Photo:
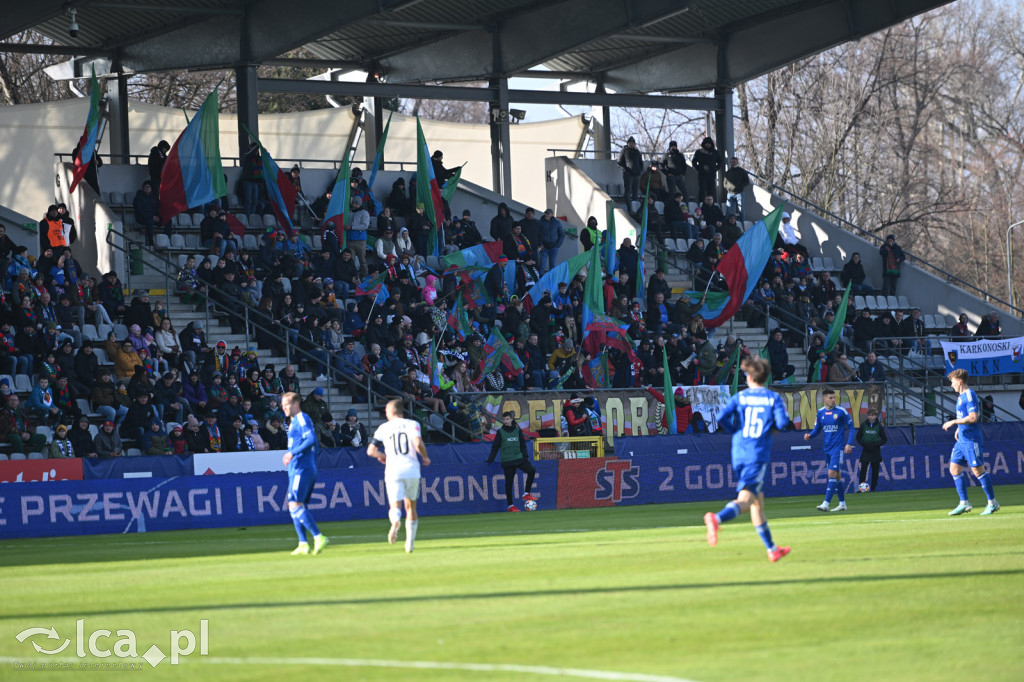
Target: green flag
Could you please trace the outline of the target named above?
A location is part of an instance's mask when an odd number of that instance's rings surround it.
[[[613,201],[607,201],[607,222],[606,247],[607,251],[606,256],[606,271],[609,275],[613,275],[619,268],[617,260],[617,254],[618,242],[616,234],[615,217],[615,205]]]
[[[602,277],[600,248],[596,246],[590,250],[590,262],[584,289],[582,317],[583,330],[593,321],[595,315],[604,314],[603,284]]]
[[[461,173],[465,164],[464,164],[456,169],[454,175],[446,181],[442,189],[442,196],[444,200],[450,202],[452,197],[457,189],[461,177]]]
[[[741,346],[737,343],[736,347],[725,366],[726,369],[731,367],[733,371],[730,389],[730,395],[734,395],[738,392],[739,370]]]
[[[637,245],[638,251],[638,268],[637,277],[638,281],[634,284],[637,297],[642,298],[646,298],[645,285],[645,276],[644,255],[648,224],[649,214],[648,215],[649,207],[650,185],[651,175],[649,174],[642,211],[641,227]]]
[[[764,359],[768,363],[769,367],[769,372],[766,381],[765,385],[771,385],[773,378],[772,373],[770,367],[771,366],[769,354],[767,348],[760,348],[758,353],[760,358]]]
[[[668,362],[668,357],[667,349],[663,347],[662,351],[663,355],[663,363],[664,383],[663,387],[667,429],[669,434],[678,434],[678,427],[676,417],[675,401],[674,396],[674,389]]]
[[[825,341],[824,348],[825,352],[832,352],[838,344],[845,321],[852,282],[848,283],[841,302],[831,325]]]

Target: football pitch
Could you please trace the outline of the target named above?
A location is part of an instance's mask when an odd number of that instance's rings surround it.
[[[769,499],[767,507],[775,542],[794,547],[791,555],[772,565],[747,516],[723,526],[718,547],[708,548],[701,516],[721,504],[655,505],[575,510],[541,510],[534,513],[421,517],[415,552],[407,556],[400,543],[386,544],[387,519],[321,524],[333,542],[321,556],[289,556],[297,540],[291,526],[0,541],[0,679],[67,679],[69,673],[110,679],[112,666],[133,663],[146,679],[207,679],[474,680],[480,682],[533,679],[715,682],[730,680],[1024,680],[1024,485],[996,489],[1003,509],[990,517],[978,517],[985,501],[978,487],[970,490],[975,511],[950,519],[956,493],[951,489],[848,495],[849,512],[825,515],[814,509],[820,498]],[[153,646],[169,657],[175,630],[178,651],[187,650],[188,632],[197,639],[194,652],[152,667],[141,658],[97,657],[76,630],[102,654],[134,638],[139,657]],[[30,628],[55,629],[56,637],[37,632],[16,639]],[[59,654],[36,653],[57,648],[70,640]],[[67,668],[38,670],[43,663]],[[199,651],[205,631],[206,656]]]

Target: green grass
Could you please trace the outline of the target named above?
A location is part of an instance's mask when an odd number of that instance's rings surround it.
[[[31,639],[49,649],[73,634],[76,619],[84,617],[86,635],[100,628],[133,630],[142,655],[153,643],[169,654],[170,629],[199,631],[199,619],[209,619],[209,656],[189,655],[180,666],[144,664],[146,679],[219,679],[466,680],[581,679],[565,671],[553,676],[501,666],[538,666],[629,674],[613,679],[766,680],[1024,680],[1021,637],[1024,632],[1024,485],[997,489],[1003,509],[992,517],[946,517],[956,498],[952,490],[850,495],[851,512],[828,516],[813,509],[819,498],[770,499],[767,507],[776,541],[794,546],[792,555],[772,566],[746,517],[723,527],[718,548],[707,547],[700,516],[718,505],[692,504],[422,518],[414,555],[384,542],[387,520],[323,524],[334,543],[319,557],[289,557],[296,540],[290,526],[0,542],[0,679],[68,679],[57,672],[20,673],[12,663],[51,661],[14,637],[26,627],[56,627],[60,640]],[[496,665],[497,669],[414,669],[355,664],[354,659]],[[60,656],[75,662],[74,641]],[[971,490],[975,504],[984,503],[977,488]]]

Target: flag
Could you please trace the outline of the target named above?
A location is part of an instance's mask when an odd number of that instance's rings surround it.
[[[370,276],[358,285],[356,289],[356,295],[360,296],[378,293],[383,286],[383,283],[388,273],[386,269],[382,271]]]
[[[607,215],[606,252],[606,271],[609,275],[613,275],[618,269],[617,254],[618,243],[617,242],[615,222],[615,206],[613,201],[607,201]]]
[[[344,227],[345,220],[350,204],[350,169],[351,151],[347,149],[333,187],[331,196],[322,221],[322,229],[329,225],[333,226],[339,240],[340,248],[345,249],[347,241],[347,237]]]
[[[767,386],[772,384],[773,378],[771,370],[771,366],[770,357],[767,348],[759,348],[758,356],[763,359],[768,363],[769,371],[765,384]]]
[[[246,226],[233,214],[229,212],[226,212],[226,221],[232,234],[240,238],[244,237],[246,230]]]
[[[489,268],[503,255],[503,243],[499,241],[490,241],[454,253],[441,258],[442,267],[446,268],[454,266],[460,268],[471,266],[481,266]]]
[[[447,325],[455,331],[460,342],[464,342],[466,338],[474,333],[472,326],[470,322],[461,298],[457,298],[453,309],[447,313]]]
[[[608,316],[603,314],[595,314],[590,322],[584,329],[585,334],[593,332],[612,332],[624,334],[628,331],[630,325],[623,321]]]
[[[436,340],[432,338],[430,345],[429,367],[430,371],[430,382],[432,393],[436,395],[441,390],[440,377],[440,369],[437,355]]]
[[[583,377],[586,384],[589,388],[596,389],[601,389],[608,388],[610,384],[608,361],[607,352],[603,352],[583,366]]]
[[[447,180],[442,188],[442,196],[445,201],[450,201],[455,192],[456,191],[461,178],[461,173],[465,164],[464,164],[456,169],[454,175]]]
[[[760,275],[768,263],[781,220],[784,205],[780,205],[740,237],[736,244],[727,251],[716,269],[726,279],[728,294],[719,305],[712,304],[710,299],[698,312],[704,319],[705,326],[709,329],[717,328],[733,317],[755,289]]]
[[[600,248],[596,246],[590,250],[591,256],[584,291],[582,306],[582,323],[585,330],[591,323],[595,315],[604,313],[603,289],[601,265]]]
[[[638,280],[635,286],[636,296],[642,299],[646,299],[645,288],[646,290],[645,277],[644,252],[647,234],[649,215],[650,180],[652,174],[649,174],[643,205],[640,232],[638,238],[638,267],[637,274]]]
[[[503,336],[493,330],[485,343],[486,355],[482,362],[482,374],[487,374],[502,366],[513,375],[517,375],[523,371],[524,365]]]
[[[376,175],[382,164],[383,158],[383,153],[388,135],[391,119],[394,112],[389,110],[389,115],[380,140],[379,140],[374,160],[367,183],[367,187],[370,198],[374,205],[376,215],[382,211],[382,205],[375,197],[373,193],[373,187]]]
[[[161,221],[166,224],[177,215],[187,210],[201,207],[227,194],[219,146],[219,116],[218,95],[215,88],[207,97],[197,113],[188,124],[171,147],[162,170],[159,191],[159,205]],[[246,231],[242,225],[242,234]]]
[[[435,177],[430,152],[425,140],[419,119],[417,116],[417,182],[416,199],[417,203],[423,203],[425,207],[425,215],[433,226],[429,239],[428,254],[420,254],[439,256],[438,236],[440,224],[444,219],[443,201],[440,188]]]
[[[374,305],[380,305],[384,303],[389,297],[390,293],[386,285],[381,284],[380,288],[377,292],[374,301]]]
[[[264,170],[263,177],[268,196],[279,225],[285,228],[286,232],[290,235],[294,229],[290,217],[294,211],[297,192],[289,176],[280,169],[267,149],[263,146],[259,140],[247,127],[240,123],[249,135],[259,146]]]
[[[531,306],[537,304],[545,290],[556,291],[558,282],[570,282],[591,260],[590,252],[584,252],[558,264],[543,276],[530,288],[525,297]]]
[[[664,384],[663,388],[665,413],[666,417],[667,430],[669,434],[677,434],[678,432],[676,417],[675,401],[673,384],[668,362],[668,355],[667,348],[663,347],[662,351],[663,357],[663,362]]]
[[[726,364],[726,367],[732,366],[732,377],[730,389],[730,395],[734,395],[738,392],[739,388],[738,384],[739,380],[740,367],[741,347],[738,342],[729,360]]]
[[[78,153],[73,161],[72,177],[69,192],[73,193],[86,172],[95,155],[95,148],[97,143],[100,117],[99,107],[101,98],[101,89],[93,66],[92,70],[91,83],[90,106],[86,124],[78,144]]]
[[[824,348],[826,353],[832,352],[839,342],[846,318],[848,303],[851,289],[852,281],[847,283],[847,285],[841,302],[830,327],[825,341]]]

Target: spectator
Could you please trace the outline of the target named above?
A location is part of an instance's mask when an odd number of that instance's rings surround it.
[[[639,186],[643,193],[649,192],[650,197],[657,201],[665,201],[668,197],[667,191],[668,183],[665,175],[660,169],[658,161],[652,161],[646,168],[639,178]]]
[[[218,425],[218,415],[216,410],[210,410],[205,414],[204,423],[199,429],[199,449],[193,452],[225,452],[224,447],[224,440],[222,432],[222,428]]]
[[[12,393],[6,397],[6,406],[0,413],[0,436],[7,442],[13,445],[16,452],[26,452],[26,445],[33,451],[41,451],[46,443],[46,435],[34,433],[34,428],[30,423],[25,411],[20,405],[20,399],[16,394]]]
[[[866,359],[860,366],[857,373],[858,378],[863,382],[885,382],[886,378],[884,367],[877,362],[877,355],[873,352],[869,352]]]
[[[348,228],[347,242],[346,246],[358,260],[359,277],[365,279],[368,274],[366,252],[367,232],[369,228],[369,214],[362,205],[362,201],[357,197],[353,197],[350,204],[352,215],[351,222]]]
[[[865,308],[860,311],[860,316],[853,322],[853,341],[854,345],[864,351],[870,350],[873,341],[876,337],[876,326],[870,315],[870,311]]]
[[[631,203],[639,199],[639,180],[644,168],[641,152],[637,148],[635,138],[630,136],[627,141],[627,145],[621,150],[617,164],[622,172],[624,191],[623,197],[627,210],[632,212]]]
[[[288,446],[287,443],[287,433],[282,426],[282,420],[280,416],[275,414],[265,421],[265,426],[260,431],[260,436],[267,445],[270,450],[286,450]]]
[[[857,372],[849,362],[848,357],[846,353],[840,353],[829,369],[828,380],[831,383],[848,383],[858,380]]]
[[[142,437],[143,433],[152,421],[160,421],[158,413],[154,405],[150,404],[150,395],[146,390],[137,394],[122,422],[119,431],[122,438],[138,441]]]
[[[750,182],[749,173],[739,165],[739,160],[735,156],[730,159],[729,168],[725,173],[724,184],[726,192],[727,217],[734,214],[740,221],[745,220],[744,207],[744,193]]]
[[[73,451],[77,457],[84,458],[94,458],[98,456],[94,444],[92,435],[90,431],[89,418],[85,415],[81,415],[75,423],[74,427],[70,431],[68,437]]]
[[[968,326],[968,319],[966,314],[961,313],[958,318],[958,323],[951,328],[950,333],[953,341],[969,341],[971,336]]]
[[[144,431],[140,439],[139,448],[147,455],[163,455],[172,454],[169,438],[160,421],[161,420],[153,420]]]
[[[325,389],[318,387],[310,392],[302,403],[302,411],[307,414],[313,423],[317,438],[322,447],[335,447],[334,431],[337,426],[325,399]]]
[[[684,203],[687,197],[685,182],[685,178],[687,165],[684,155],[679,152],[677,142],[673,140],[669,144],[669,148],[667,153],[662,162],[662,166],[666,176],[667,186],[667,190],[674,195],[678,195]]]
[[[702,232],[702,236],[709,238],[715,233],[720,231],[725,221],[725,217],[718,205],[714,203],[714,198],[710,193],[704,197],[703,202],[698,208],[701,217],[706,225]]]
[[[165,140],[160,140],[156,146],[152,147],[148,159],[148,170],[153,193],[158,195],[162,172],[171,145]]]
[[[136,192],[133,201],[134,218],[136,228],[144,232],[147,245],[152,246],[154,229],[160,226],[159,203],[153,184],[150,180],[144,181],[140,190]]]
[[[866,276],[859,252],[853,252],[851,256],[850,260],[845,264],[840,274],[840,281],[844,289],[849,283],[852,294],[870,294],[873,290],[871,287],[865,284]]]
[[[118,457],[122,455],[123,451],[123,447],[121,437],[115,430],[115,426],[113,422],[109,420],[103,423],[93,442],[93,446],[96,453],[99,457]]]
[[[585,227],[580,235],[580,242],[584,251],[588,251],[601,243],[601,235],[598,229],[598,221],[594,216],[590,216]]]
[[[347,413],[345,421],[338,430],[338,445],[342,447],[362,447],[368,443],[366,430],[364,425],[359,422],[358,414],[355,409],[350,409]]]
[[[775,329],[772,333],[772,337],[768,341],[766,345],[767,350],[771,367],[772,383],[780,383],[787,379],[795,373],[795,367],[788,360],[788,350],[783,339],[783,332],[779,329]]]
[[[110,316],[120,318],[127,309],[124,302],[123,285],[119,280],[116,272],[110,271],[103,276],[103,282],[99,284],[98,289],[99,297],[102,304],[106,311]]]
[[[263,213],[264,203],[261,199],[262,194],[265,193],[264,182],[264,172],[261,153],[259,145],[253,144],[243,158],[241,177],[243,192],[243,200],[245,212],[250,215]]]
[[[999,315],[997,311],[992,311],[982,318],[975,332],[974,336],[983,339],[999,339],[1001,336],[1001,329],[999,321]]]
[[[882,259],[883,280],[882,295],[896,295],[896,285],[901,273],[901,264],[907,260],[902,248],[896,242],[895,235],[888,234],[885,242],[880,248],[879,252]]]
[[[706,136],[702,141],[699,149],[694,152],[691,162],[697,172],[698,180],[698,197],[712,196],[713,202],[717,188],[717,173],[722,169],[724,162],[721,155],[716,149],[714,140]]]

